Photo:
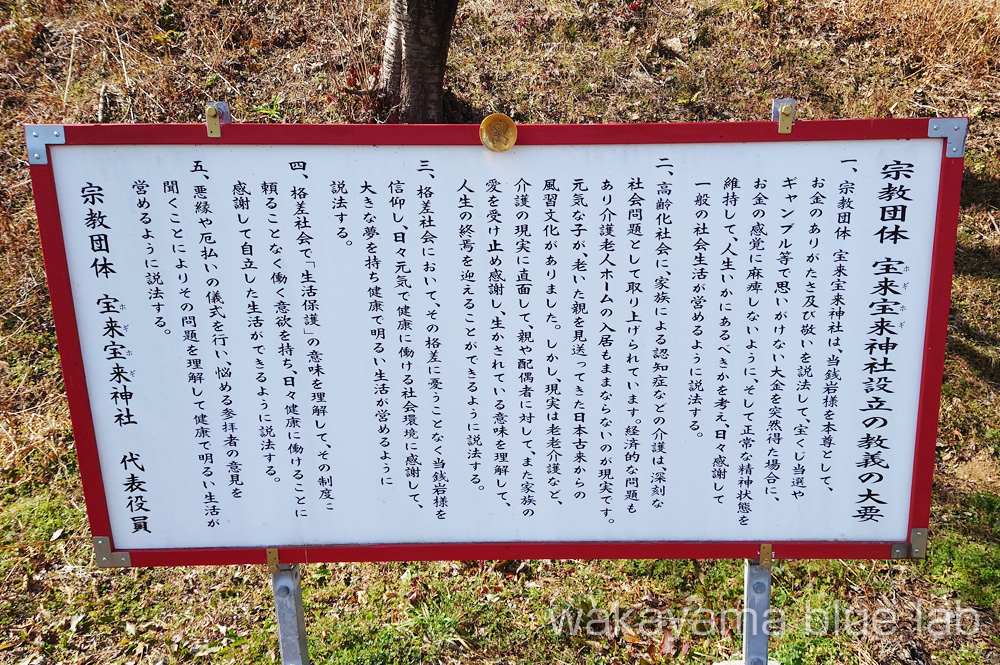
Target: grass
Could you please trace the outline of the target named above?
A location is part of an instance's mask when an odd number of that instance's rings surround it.
[[[970,116],[970,127],[944,380],[929,558],[921,562],[812,561],[779,563],[772,597],[787,626],[772,642],[782,663],[990,663],[1000,658],[1000,481],[1000,344],[1000,124],[1000,4],[995,0],[628,0],[527,0],[521,3],[468,0],[459,6],[446,80],[445,116],[452,122],[478,122],[490,112],[504,111],[520,122],[676,122],[767,119],[772,98],[794,97],[800,118]],[[94,568],[33,212],[21,123],[94,122],[100,110],[105,122],[200,122],[206,101],[228,101],[236,122],[368,122],[380,120],[366,97],[345,90],[370,87],[379,64],[386,10],[384,1],[261,0],[0,0],[0,323],[0,663],[274,662],[278,657],[267,574],[251,566],[107,571]],[[316,663],[710,663],[739,655],[740,641],[731,624],[712,615],[742,602],[741,564],[729,561],[532,561],[307,565],[302,572],[311,652]],[[926,622],[962,607],[978,608],[983,623],[976,634],[930,634]],[[565,609],[594,618],[610,614],[603,631],[573,635],[552,625]],[[888,607],[901,612],[898,632],[883,636],[869,619]],[[683,618],[659,632],[640,622],[649,616]]]

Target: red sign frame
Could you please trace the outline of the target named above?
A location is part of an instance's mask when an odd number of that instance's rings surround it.
[[[62,125],[66,145],[478,145],[480,141],[477,125],[223,125],[222,138],[208,138],[204,124],[164,125]],[[44,164],[31,164],[31,177],[59,348],[91,531],[96,536],[110,536],[111,528],[87,388],[52,166],[48,158]],[[775,122],[632,125],[526,125],[518,128],[518,145],[749,143],[761,142],[899,139],[928,139],[933,119],[882,119],[798,122],[790,134],[778,134]],[[964,159],[948,155],[948,141],[942,137],[942,156],[925,339],[909,517],[909,529],[928,528],[939,406]],[[355,561],[562,558],[758,558],[761,542],[667,542],[531,542],[443,544],[400,544],[282,547],[278,553],[281,563]],[[130,552],[132,566],[263,564],[268,560],[265,548],[136,549]],[[821,558],[891,559],[894,542],[785,541],[771,543],[776,559]]]

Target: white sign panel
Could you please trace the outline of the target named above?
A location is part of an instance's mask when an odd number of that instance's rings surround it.
[[[52,146],[53,169],[87,387],[116,549],[330,545],[335,544],[596,541],[906,541],[942,142],[930,139],[792,143],[519,146],[499,155],[471,146]]]

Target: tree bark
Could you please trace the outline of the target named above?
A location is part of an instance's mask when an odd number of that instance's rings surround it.
[[[379,74],[379,91],[382,101],[391,111],[391,115],[403,123],[433,123],[443,121],[443,81],[452,28],[459,0],[392,0],[382,63]]]

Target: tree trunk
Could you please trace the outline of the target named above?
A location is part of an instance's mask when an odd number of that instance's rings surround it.
[[[392,110],[391,115],[403,123],[433,123],[442,121],[443,111],[442,103],[444,74],[451,32],[459,0],[391,0],[389,20],[381,68],[379,74],[379,92],[383,103]]]

